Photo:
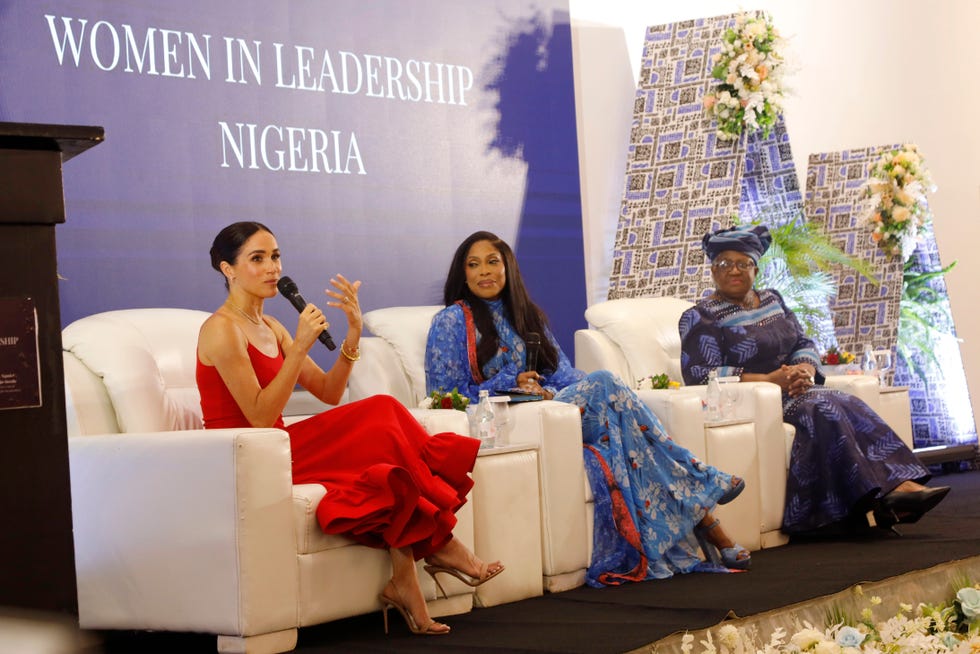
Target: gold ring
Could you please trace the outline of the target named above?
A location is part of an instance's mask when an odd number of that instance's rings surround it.
[[[344,301],[346,303],[350,301],[350,298],[346,296],[343,299],[343,303]]]

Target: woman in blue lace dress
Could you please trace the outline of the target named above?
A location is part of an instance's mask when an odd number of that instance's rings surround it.
[[[927,488],[922,485],[930,476],[913,453],[870,407],[854,396],[824,387],[817,350],[776,290],[753,290],[758,260],[772,241],[766,226],[729,228],[705,235],[703,245],[710,260],[716,291],[683,314],[679,324],[682,346],[681,368],[686,385],[705,384],[710,370],[718,369],[719,376],[739,376],[742,381],[769,381],[782,387],[784,420],[795,427],[782,529],[789,533],[809,532],[832,525],[859,523],[873,509],[878,526],[889,527],[898,522],[914,522],[946,496],[949,487]]]
[[[491,232],[477,232],[468,237],[455,252],[444,290],[445,308],[434,317],[428,336],[426,355],[427,391],[455,389],[475,401],[481,389],[500,391],[518,387],[548,398],[577,405],[581,410],[586,469],[595,500],[593,559],[587,572],[587,583],[594,586],[619,584],[698,570],[724,568],[702,564],[690,537],[696,536],[710,559],[729,568],[747,569],[752,561],[749,552],[732,542],[709,512],[715,504],[730,501],[743,489],[744,482],[703,463],[671,440],[656,417],[622,381],[604,370],[587,375],[573,368],[548,329],[546,318],[529,297],[511,248]],[[541,335],[537,370],[526,369],[526,341],[531,334]]]

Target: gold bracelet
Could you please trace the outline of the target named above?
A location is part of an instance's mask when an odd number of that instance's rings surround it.
[[[359,348],[352,354],[347,351],[346,346],[346,340],[343,340],[340,347],[340,352],[346,359],[352,363],[358,361],[361,357],[359,350]]]

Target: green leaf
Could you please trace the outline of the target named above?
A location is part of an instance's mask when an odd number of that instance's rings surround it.
[[[854,270],[876,285],[880,282],[873,276],[873,269],[869,263],[847,254],[832,243],[819,226],[806,220],[802,212],[796,219],[779,225],[772,225],[765,215],[760,216],[751,224],[767,224],[773,239],[770,248],[760,259],[756,288],[773,288],[781,294],[789,307],[796,314],[808,337],[818,336],[818,325],[825,319],[828,300],[837,293],[836,279],[830,274],[836,265]]]
[[[919,363],[916,356],[924,357],[933,367],[941,364],[934,353],[941,341],[951,337],[952,318],[947,298],[929,286],[929,282],[943,276],[955,267],[957,260],[940,270],[930,271],[913,271],[914,260],[910,259],[905,265],[903,273],[903,291],[900,302],[900,311],[897,353],[905,362],[910,373],[925,381],[927,372]]]

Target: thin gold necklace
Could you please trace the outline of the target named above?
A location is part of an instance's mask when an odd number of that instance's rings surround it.
[[[252,317],[248,314],[229,299],[228,304],[244,317],[251,322],[256,325],[261,325],[261,319]]]

